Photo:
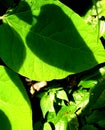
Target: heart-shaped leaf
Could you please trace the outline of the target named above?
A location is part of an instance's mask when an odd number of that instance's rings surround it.
[[[37,80],[47,80],[58,79],[66,77],[67,75],[77,73],[91,68],[100,63],[105,62],[105,54],[104,49],[99,40],[97,44],[97,36],[93,30],[84,22],[80,16],[79,16],[69,8],[57,0],[35,0],[37,1],[31,0],[27,0],[26,2],[22,1],[17,7],[12,15],[3,16],[3,23],[0,27],[0,32],[2,32],[0,35],[0,55],[2,59],[10,68],[24,76]],[[25,9],[23,12],[23,8]]]

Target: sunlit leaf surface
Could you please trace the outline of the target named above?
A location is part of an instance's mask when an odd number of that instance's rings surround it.
[[[6,68],[7,67],[0,66],[0,129],[3,130],[32,130],[32,116],[30,103],[26,92],[21,81],[20,80],[17,74]]]
[[[12,14],[3,17],[3,23],[0,27],[0,32],[2,32],[0,35],[0,55],[3,60],[10,68],[24,76],[37,80],[49,80],[63,78],[70,74],[77,73],[91,68],[100,63],[105,62],[105,54],[104,49],[99,40],[97,44],[97,35],[92,29],[92,28],[85,23],[82,18],[75,13],[69,8],[57,0],[41,0],[31,1],[27,0],[26,2],[22,1],[16,8]]]

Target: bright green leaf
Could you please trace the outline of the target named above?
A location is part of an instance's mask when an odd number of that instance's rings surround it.
[[[47,117],[47,121],[50,122],[54,122],[56,119],[56,112],[48,112]]]
[[[0,32],[2,32],[0,35],[0,55],[3,60],[10,68],[24,76],[28,77],[32,79],[41,80],[49,80],[63,78],[70,74],[77,73],[91,68],[100,63],[105,62],[105,52],[100,42],[97,44],[97,36],[93,30],[84,22],[82,18],[75,13],[69,8],[63,4],[56,0],[35,0],[37,1],[32,0],[28,0],[24,3],[27,4],[27,10],[22,11],[22,5],[24,1],[16,7],[17,12],[14,11],[14,14],[7,16],[3,16],[3,23],[0,27]]]
[[[82,87],[85,88],[93,88],[97,83],[97,81],[95,80],[88,80],[84,81],[85,80],[81,81],[80,85],[84,86]]]
[[[60,119],[59,122],[57,122],[56,126],[55,124],[55,129],[58,130],[67,130],[68,126],[68,120],[66,119]]]
[[[10,129],[17,130],[32,130],[32,117],[31,106],[26,92],[22,83],[19,78],[17,74],[6,68],[7,67],[0,66],[0,129],[5,130],[12,130]]]
[[[44,118],[47,112],[55,112],[54,108],[54,104],[52,103],[54,103],[54,99],[55,95],[53,92],[46,92],[42,98],[41,99],[40,104],[43,115]]]
[[[44,126],[43,130],[52,130],[52,129],[49,123],[47,121],[45,124],[44,122]]]
[[[79,108],[79,111],[77,111],[77,114],[80,114],[83,108],[84,109],[85,108],[89,101],[89,92],[81,90],[82,91],[76,91],[73,93],[73,97],[77,107],[78,110]]]
[[[64,90],[60,90],[56,93],[57,97],[58,98],[64,100],[69,101],[69,100],[65,91]]]
[[[71,128],[75,128],[72,130],[77,130],[78,126],[78,123],[77,118],[75,114],[76,108],[74,105],[74,104],[71,103],[69,106],[62,106],[62,107],[58,113],[56,119],[55,123],[57,126],[55,127],[59,127],[57,128],[61,127],[65,129],[64,130],[68,128],[71,130],[73,129]],[[62,121],[62,125],[60,126],[60,125]]]

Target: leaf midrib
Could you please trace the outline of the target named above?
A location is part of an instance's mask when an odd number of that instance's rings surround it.
[[[29,34],[29,32],[33,33],[33,34],[43,38],[45,41],[45,39],[52,40],[55,44],[55,42],[61,46],[63,46],[67,48],[69,48],[75,50],[79,50],[84,47],[82,47],[82,46],[78,48],[74,48],[69,46],[68,45],[53,39],[51,39],[51,38],[40,34],[32,31],[28,29],[24,28],[24,30],[26,30]],[[14,26],[12,26],[12,22],[13,24],[12,20],[10,20],[6,19],[7,22],[9,26],[14,28]],[[22,26],[16,23],[15,22],[16,27],[23,28]],[[58,33],[60,32],[55,32]],[[15,29],[15,31],[16,31],[16,30]]]

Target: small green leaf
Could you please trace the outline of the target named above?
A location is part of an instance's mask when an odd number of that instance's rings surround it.
[[[64,100],[69,101],[69,100],[65,91],[63,90],[59,90],[58,92],[57,90],[56,96],[57,94],[57,98]]]
[[[54,108],[54,104],[52,103],[54,103],[54,99],[55,95],[54,93],[50,91],[51,92],[46,92],[41,99],[40,104],[43,115],[44,118],[47,112],[55,112]]]
[[[78,126],[78,122],[77,118],[75,114],[76,108],[72,102],[69,106],[62,106],[62,107],[58,113],[57,114],[56,120],[55,123],[56,127],[64,129],[63,128],[65,129],[63,130],[66,130],[68,128],[71,130],[77,130]],[[60,125],[62,121],[62,125],[60,127]],[[73,128],[75,129],[72,129]]]
[[[79,85],[82,85],[84,89],[85,88],[92,88],[97,84],[97,80],[82,80]]]
[[[68,126],[68,120],[66,119],[60,119],[59,122],[57,122],[56,126],[55,124],[55,129],[58,130],[67,130]]]
[[[77,91],[76,90],[73,94],[73,97],[77,107],[77,110],[79,108],[80,109],[79,112],[79,114],[82,110],[83,109],[85,108],[89,101],[89,92],[81,90]]]
[[[27,94],[22,83],[19,78],[17,74],[10,70],[5,67],[1,66],[0,67],[0,129],[8,130],[12,129],[15,130],[32,130],[32,114],[30,102],[28,98]],[[8,129],[7,128],[8,126]]]
[[[83,80],[80,81],[79,86],[82,86],[82,88],[93,88],[98,84],[100,79],[104,78],[105,74],[105,67],[103,67],[97,70],[95,69],[96,70],[93,69],[90,73],[90,71],[86,74],[85,75],[83,79]]]
[[[52,130],[52,129],[49,123],[47,121],[45,124],[44,122],[44,126],[43,130]]]
[[[47,121],[50,122],[54,122],[56,119],[56,112],[48,112],[47,117]]]

